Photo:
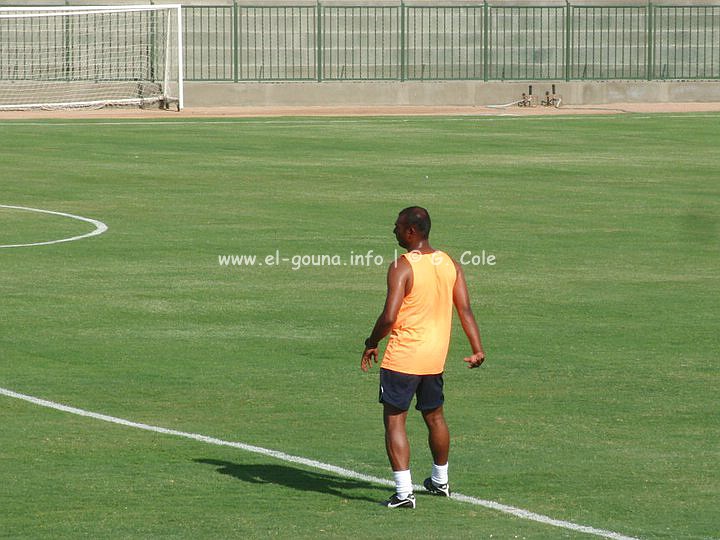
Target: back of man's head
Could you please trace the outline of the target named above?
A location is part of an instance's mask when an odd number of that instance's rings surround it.
[[[413,206],[404,209],[398,214],[404,217],[408,226],[413,226],[417,232],[427,239],[429,235],[431,227],[431,220],[428,211],[424,208],[417,206]]]

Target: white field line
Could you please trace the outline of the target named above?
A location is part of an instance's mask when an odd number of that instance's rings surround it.
[[[0,394],[8,397],[22,400],[37,405],[85,417],[152,432],[186,438],[213,445],[230,447],[292,463],[332,473],[338,476],[386,486],[394,487],[394,482],[322,462],[274,450],[238,442],[227,441],[204,435],[186,432],[140,423],[77,408],[19,393],[0,387]],[[556,519],[526,510],[495,502],[455,493],[450,496],[454,500],[480,506],[525,519],[574,531],[617,540],[637,540],[634,538],[610,531]],[[415,490],[422,491],[423,487],[415,484]]]
[[[66,242],[74,241],[104,233],[109,227],[102,222],[89,218],[61,212],[33,208],[18,206],[4,205],[0,204],[0,208],[14,209],[62,216],[90,223],[94,225],[95,229],[88,233],[82,235],[50,241],[21,244],[16,244],[0,245],[0,248],[7,248],[37,246],[49,245]]]
[[[0,122],[0,128],[17,126],[22,127],[36,126],[51,127],[92,126],[150,126],[165,127],[173,125],[181,126],[194,125],[233,125],[270,124],[299,127],[332,124],[355,124],[375,122],[406,123],[433,119],[445,121],[480,121],[487,122],[507,120],[565,121],[622,119],[651,119],[660,117],[667,118],[718,118],[718,114],[683,113],[679,114],[658,113],[654,116],[641,116],[637,113],[617,113],[592,115],[584,114],[552,115],[527,115],[508,113],[495,114],[491,113],[445,116],[441,115],[373,116],[350,118],[340,115],[319,117],[310,114],[296,119],[291,117],[264,118],[239,117],[232,119],[204,119],[178,120],[159,118],[144,120],[109,120],[99,121],[78,119],[74,121],[12,121]]]

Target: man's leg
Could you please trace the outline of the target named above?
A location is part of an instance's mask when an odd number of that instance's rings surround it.
[[[428,429],[428,440],[430,449],[433,456],[433,464],[431,477],[426,479],[424,483],[425,488],[432,493],[438,495],[449,496],[448,465],[448,461],[450,445],[450,436],[448,427],[443,415],[443,406],[434,409],[421,411]]]
[[[384,504],[390,507],[415,507],[411,475],[409,468],[410,456],[410,449],[406,431],[406,424],[407,412],[388,404],[384,403],[384,415],[386,450],[393,472],[396,489],[396,494]]]
[[[409,469],[410,455],[410,449],[406,431],[406,425],[407,411],[403,411],[389,404],[384,403],[384,416],[386,448],[388,457],[393,471],[404,471]]]
[[[446,465],[448,461],[450,445],[450,436],[448,427],[443,414],[443,407],[441,406],[435,409],[422,411],[423,418],[428,428],[428,440],[430,449],[433,456],[434,463],[438,465]]]

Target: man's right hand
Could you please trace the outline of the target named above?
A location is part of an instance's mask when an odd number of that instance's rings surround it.
[[[482,351],[474,354],[468,357],[464,358],[464,362],[468,363],[468,368],[473,369],[471,368],[476,368],[481,366],[485,359],[485,353]]]

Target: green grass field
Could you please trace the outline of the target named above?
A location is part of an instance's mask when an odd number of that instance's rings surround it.
[[[0,387],[137,422],[261,446],[390,479],[377,396],[377,369],[366,375],[359,370],[360,350],[384,301],[386,268],[396,248],[391,230],[398,210],[413,203],[427,207],[433,219],[432,244],[458,258],[464,252],[494,254],[497,264],[464,266],[488,356],[485,368],[469,371],[461,361],[469,349],[457,321],[446,371],[446,412],[454,439],[449,470],[454,490],[575,523],[645,538],[720,538],[720,381],[718,363],[720,316],[720,115],[628,115],[603,117],[498,118],[259,119],[222,121],[0,122],[0,203],[66,212],[101,220],[110,227],[102,236],[49,246],[0,249]],[[416,511],[390,511],[378,505],[392,490],[248,452],[105,423],[0,396],[0,537],[45,538],[264,538],[588,538],[581,534],[456,501],[419,496]],[[46,241],[90,232],[90,224],[57,216],[0,208],[0,245]],[[292,268],[290,260],[275,266],[221,266],[219,255],[274,255],[329,254],[348,264],[351,253],[381,255],[384,264]],[[431,465],[422,421],[410,416],[413,481],[420,483]]]

